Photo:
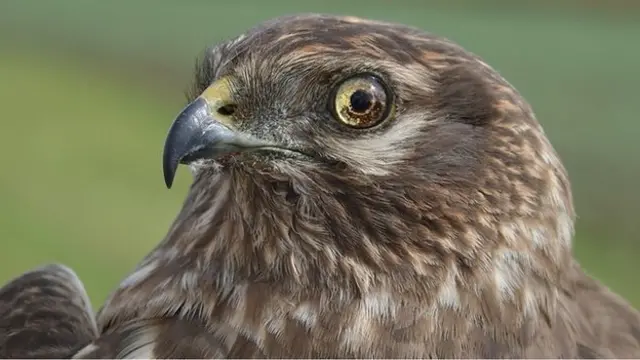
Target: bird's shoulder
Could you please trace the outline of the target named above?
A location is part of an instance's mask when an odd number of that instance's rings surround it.
[[[24,273],[11,280],[0,289],[0,358],[30,358],[47,357],[60,358],[68,356],[97,337],[98,332],[93,311],[87,294],[81,281],[73,270],[61,264],[49,264]]]
[[[571,323],[575,336],[577,353],[573,357],[586,358],[636,358],[640,356],[640,313],[630,304],[599,281],[586,273],[576,262],[569,272],[569,286],[561,296],[558,308],[566,315],[566,321]]]
[[[202,323],[194,319],[174,318],[136,319],[118,324],[106,330],[97,339],[73,354],[72,358],[80,359],[144,358],[153,359],[160,358],[226,358],[228,353],[228,346],[224,339],[231,333],[218,332],[205,328]]]

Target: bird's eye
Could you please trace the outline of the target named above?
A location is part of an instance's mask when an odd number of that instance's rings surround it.
[[[368,128],[377,125],[388,117],[393,107],[390,94],[384,84],[377,77],[370,75],[360,75],[341,82],[334,91],[334,95],[330,104],[331,109],[335,118],[342,123],[354,128]]]

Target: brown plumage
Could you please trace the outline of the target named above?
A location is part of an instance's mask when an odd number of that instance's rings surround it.
[[[99,335],[93,311],[83,285],[74,272],[66,266],[54,264],[38,268],[23,274],[0,288],[0,358],[64,358],[76,352]]]
[[[541,358],[640,357],[640,315],[624,301],[584,273],[571,254],[574,212],[568,175],[529,105],[508,82],[479,58],[446,39],[408,27],[350,17],[299,15],[272,20],[206,51],[198,66],[188,104],[171,128],[165,148],[165,179],[170,187],[178,162],[190,165],[195,178],[184,205],[165,238],[115,290],[97,316],[100,336],[74,356],[78,357],[354,357]]]

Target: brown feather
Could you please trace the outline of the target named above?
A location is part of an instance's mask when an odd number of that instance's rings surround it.
[[[194,181],[181,211],[164,240],[114,292],[98,315],[102,331],[111,331],[137,319],[193,319],[211,334],[225,333],[226,357],[422,357],[475,358],[640,357],[638,312],[582,272],[573,260],[571,246],[575,216],[567,173],[529,105],[510,84],[481,59],[448,40],[403,26],[345,17],[306,15],[280,18],[260,25],[237,38],[207,51],[199,63],[190,101],[222,75],[234,77],[235,121],[244,133],[305,147],[322,159],[314,162],[268,159],[252,155],[194,165]],[[348,75],[365,71],[376,73],[393,87],[398,110],[393,119],[369,131],[355,132],[338,126],[325,109],[330,86]],[[165,355],[158,341],[154,356]]]
[[[0,358],[67,358],[98,336],[94,315],[84,287],[74,272],[65,266],[57,264],[52,264],[27,272],[5,284],[0,290]]]
[[[224,340],[225,335],[208,332],[197,320],[163,319],[149,319],[132,321],[109,330],[101,334],[100,338],[85,346],[74,354],[73,358],[102,359],[127,358],[220,358],[229,353]]]
[[[194,180],[182,208],[165,238],[113,292],[97,316],[101,338],[81,351],[76,357],[114,357],[126,355],[147,357],[412,358],[515,358],[640,357],[640,319],[636,310],[582,271],[572,256],[573,225],[575,217],[569,180],[565,169],[526,100],[490,66],[455,43],[414,28],[356,18],[309,14],[278,18],[255,27],[239,37],[207,50],[197,66],[190,101],[223,75],[233,79],[234,122],[243,133],[305,150],[313,159],[282,158],[250,153],[192,164]],[[334,85],[349,75],[373,72],[392,89],[396,110],[389,120],[367,130],[348,129],[335,121],[327,107]]]

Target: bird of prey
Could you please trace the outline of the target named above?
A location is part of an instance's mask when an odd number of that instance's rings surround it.
[[[269,20],[230,40],[209,48],[199,59],[188,103],[170,127],[164,148],[163,163],[166,184],[170,187],[179,164],[189,165],[194,178],[185,201],[166,236],[116,288],[93,320],[81,283],[71,270],[56,264],[22,275],[2,289],[0,356],[99,358],[294,358],[640,358],[640,314],[625,301],[583,271],[571,253],[575,214],[567,172],[526,100],[499,73],[481,59],[450,40],[407,26],[345,16],[301,14]]]

